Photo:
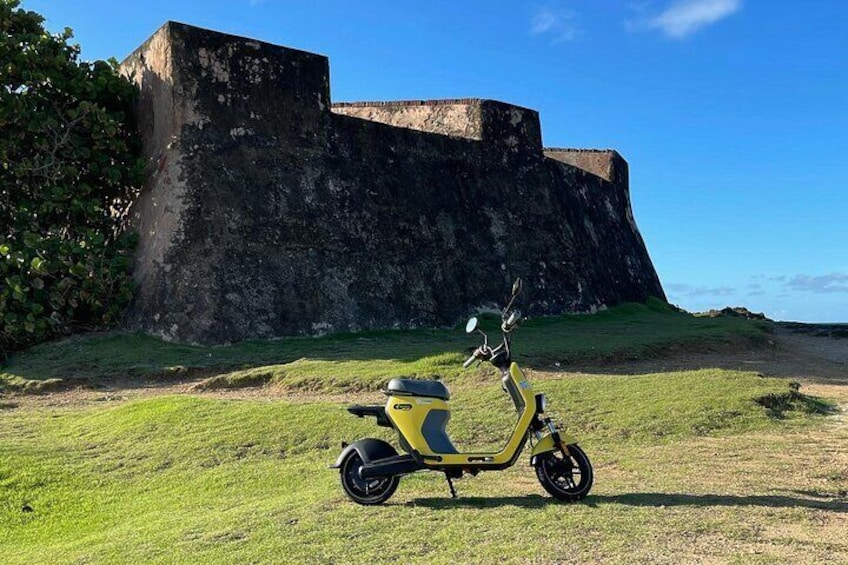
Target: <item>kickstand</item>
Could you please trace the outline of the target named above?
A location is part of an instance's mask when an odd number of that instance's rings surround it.
[[[448,483],[452,499],[453,498],[457,498],[457,495],[450,476],[448,473],[445,473],[445,476]]]

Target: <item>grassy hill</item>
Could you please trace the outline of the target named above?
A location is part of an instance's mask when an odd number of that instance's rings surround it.
[[[449,382],[465,379],[472,373],[462,370],[461,363],[478,343],[478,336],[468,336],[459,328],[452,330],[405,330],[339,334],[316,338],[289,338],[267,341],[249,341],[227,346],[196,346],[168,343],[151,336],[119,332],[84,335],[38,346],[11,358],[0,370],[0,390],[35,392],[82,385],[112,384],[116,379],[169,379],[199,376],[215,377],[206,382],[211,387],[250,385],[270,383],[292,389],[325,391],[376,390],[390,377],[400,375],[424,377],[439,375]],[[653,300],[645,304],[627,304],[593,315],[571,315],[536,319],[526,322],[515,335],[516,357],[527,367],[553,369],[568,363],[617,361],[644,358],[687,347],[702,349],[753,347],[767,340],[766,323],[734,318],[700,318],[676,311],[664,303]],[[484,316],[481,326],[496,338],[499,319]]]
[[[500,447],[514,424],[514,414],[497,381],[484,372],[457,369],[472,341],[459,330],[393,332],[250,343],[211,348],[179,346],[136,335],[112,334],[83,337],[41,346],[15,358],[3,369],[7,391],[0,403],[0,547],[4,563],[150,563],[561,562],[678,562],[681,552],[723,562],[758,555],[764,560],[848,556],[844,540],[829,540],[820,526],[816,537],[770,536],[774,528],[848,516],[848,503],[806,494],[848,485],[833,461],[806,456],[822,475],[811,482],[796,454],[815,439],[828,405],[797,393],[789,381],[717,369],[631,376],[550,374],[534,384],[552,399],[551,409],[580,440],[596,466],[596,487],[583,504],[561,504],[544,494],[524,456],[514,468],[456,482],[460,498],[452,501],[440,475],[420,473],[403,479],[396,495],[384,507],[362,508],[343,497],[336,470],[329,470],[343,441],[371,435],[394,441],[391,432],[348,414],[336,395],[306,402],[301,396],[234,399],[198,394],[70,403],[61,407],[16,396],[53,379],[99,385],[127,376],[162,376],[186,367],[232,386],[252,371],[278,386],[322,392],[356,391],[380,403],[379,387],[388,375],[444,373],[452,387],[454,415],[449,430],[459,447]],[[541,320],[526,325],[516,336],[517,359],[534,368],[548,368],[559,361],[641,358],[679,347],[749,347],[768,339],[761,326],[744,320],[697,319],[653,305],[631,305],[598,315]]]

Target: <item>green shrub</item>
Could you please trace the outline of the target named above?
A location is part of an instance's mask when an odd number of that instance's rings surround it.
[[[134,240],[123,229],[127,212],[139,186],[142,167],[138,138],[130,109],[138,91],[130,81],[118,74],[116,61],[80,62],[78,46],[67,43],[73,37],[70,28],[57,35],[44,30],[42,16],[19,8],[19,0],[0,0],[0,355],[63,334],[79,326],[91,327],[110,323],[117,318],[133,292],[127,269]]]

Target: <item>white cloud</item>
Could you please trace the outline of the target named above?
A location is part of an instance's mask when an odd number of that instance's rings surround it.
[[[820,294],[833,293],[848,293],[848,273],[830,273],[830,274],[814,276],[802,274],[797,275],[788,280],[786,284],[788,288],[794,290],[811,292]]]
[[[668,37],[678,39],[688,36],[704,27],[711,25],[737,12],[742,6],[742,0],[679,0],[657,15],[641,22],[641,27],[649,29],[658,29]]]
[[[732,287],[724,286],[715,287],[693,286],[681,283],[669,283],[664,285],[665,290],[672,295],[694,297],[703,297],[708,296],[715,297],[732,295],[736,293],[736,289]]]
[[[567,41],[572,41],[578,37],[580,30],[575,22],[576,14],[574,11],[563,8],[559,6],[549,5],[540,8],[536,10],[531,19],[530,26],[530,32],[534,35],[546,36],[550,38],[551,43],[561,43]]]

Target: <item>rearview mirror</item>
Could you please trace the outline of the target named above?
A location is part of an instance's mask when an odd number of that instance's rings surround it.
[[[520,277],[515,280],[515,281],[512,287],[512,296],[515,297],[521,291],[522,287],[522,281]]]
[[[472,333],[477,329],[478,325],[478,321],[477,317],[471,317],[467,322],[465,331],[469,334]]]

